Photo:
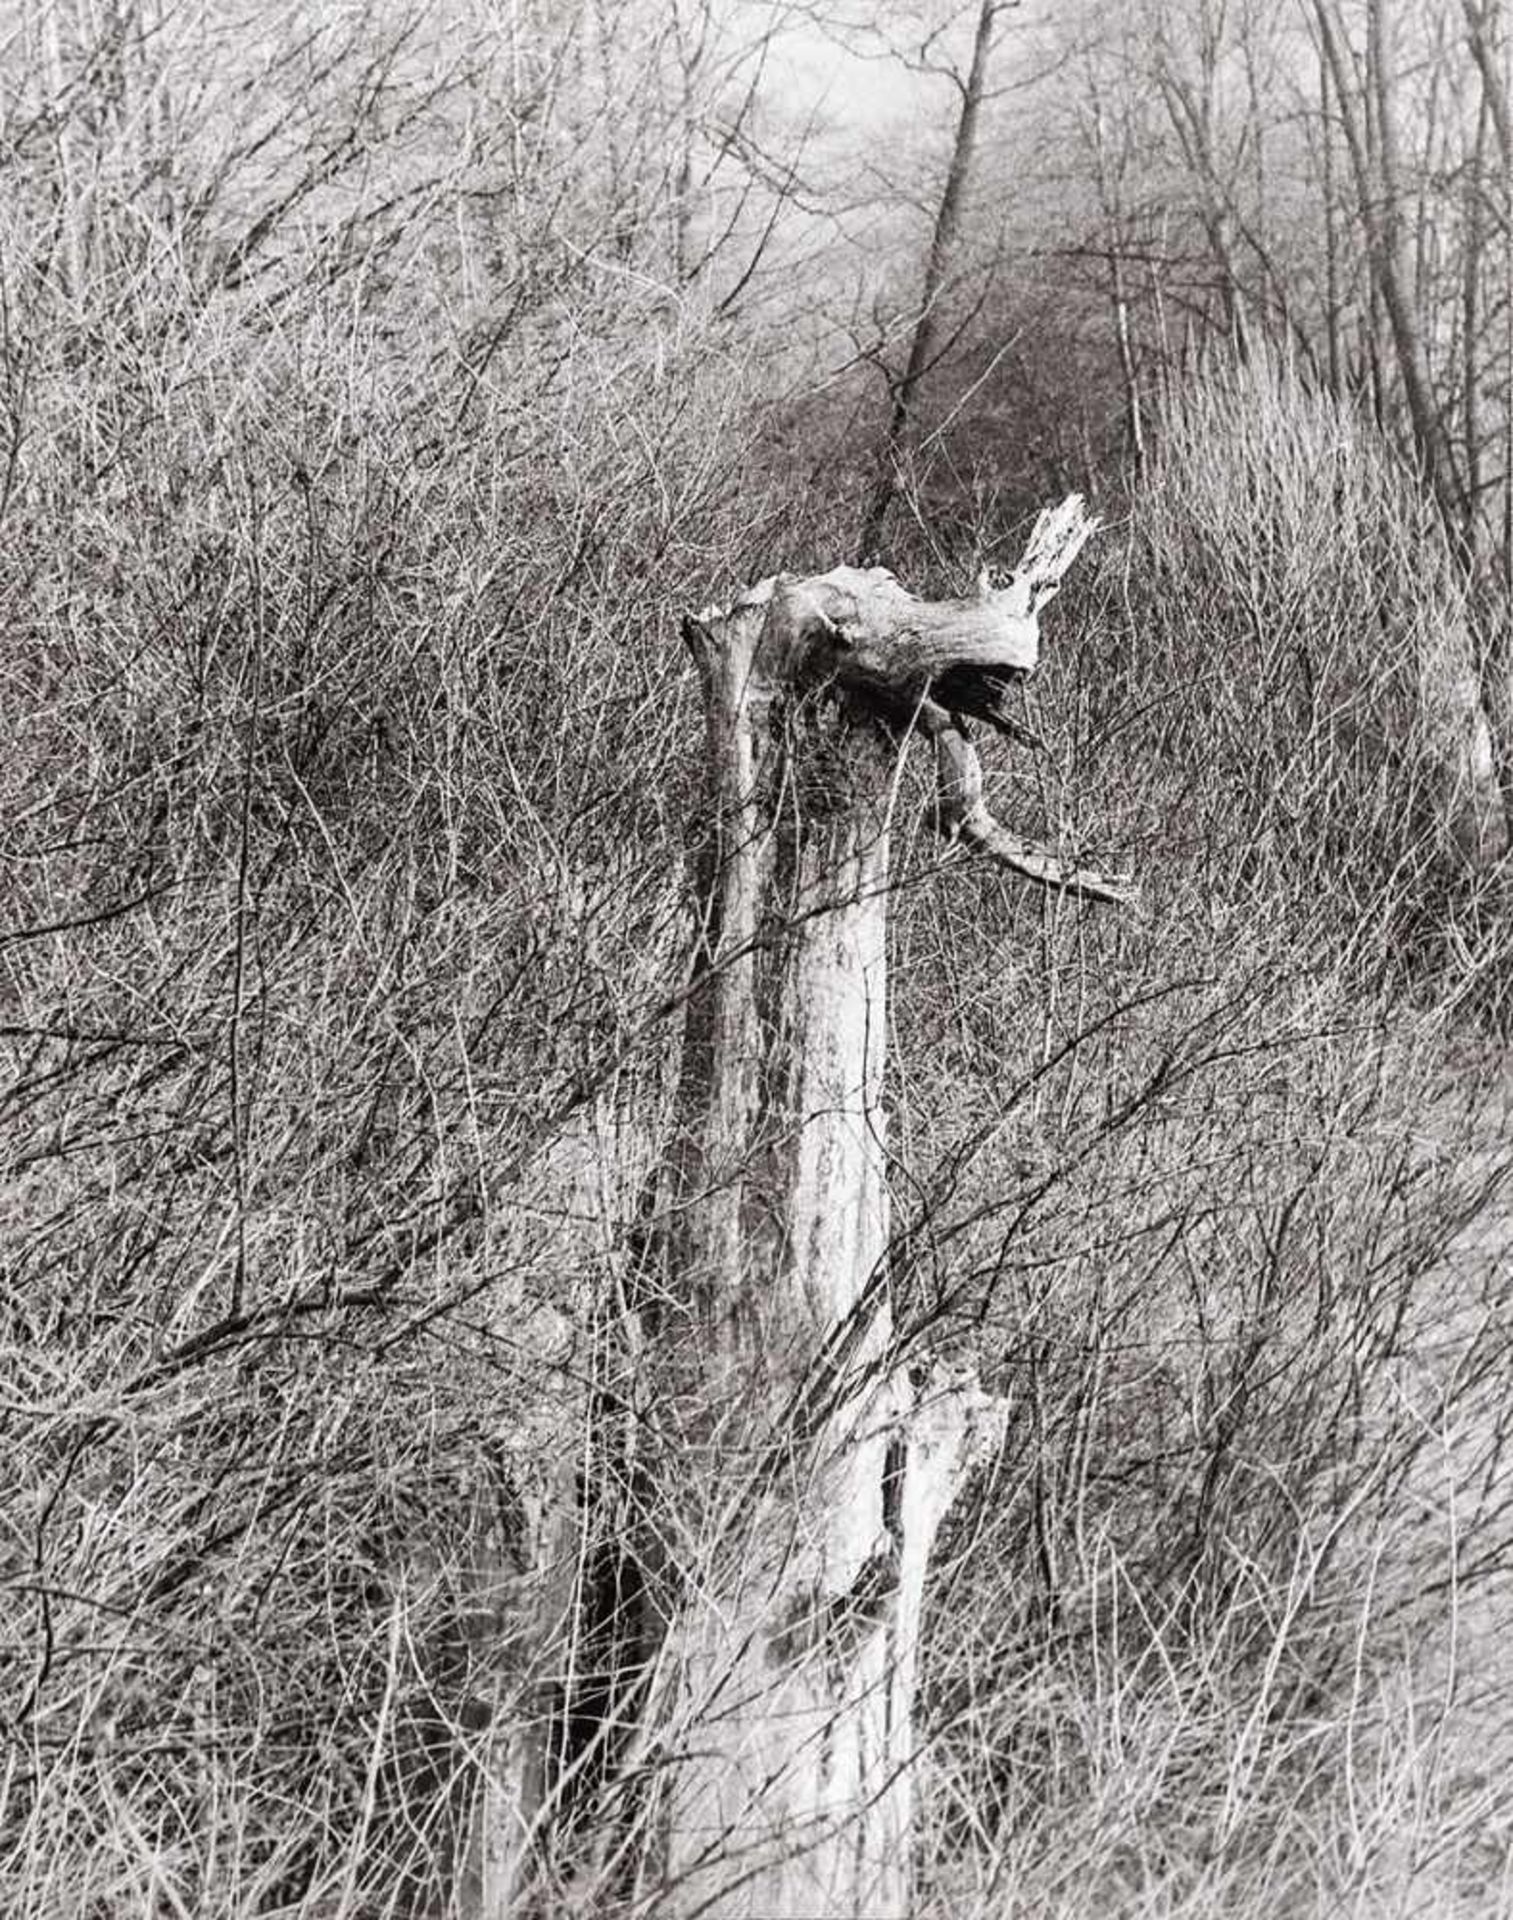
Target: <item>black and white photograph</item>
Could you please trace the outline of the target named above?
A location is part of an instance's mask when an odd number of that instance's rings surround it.
[[[0,1915],[7,1920],[1513,1920],[1513,3],[1434,0],[0,0]]]

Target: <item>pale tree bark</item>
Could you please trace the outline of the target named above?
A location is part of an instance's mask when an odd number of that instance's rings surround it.
[[[1500,578],[1489,582],[1480,640],[1482,695],[1491,728],[1496,776],[1506,817],[1513,832],[1513,404],[1505,390],[1502,400],[1506,460],[1502,491]],[[1513,381],[1513,113],[1509,106],[1508,54],[1497,0],[1463,0],[1468,46],[1481,80],[1481,119],[1478,130],[1478,185],[1480,181],[1480,153],[1485,123],[1489,118],[1495,134],[1502,194],[1499,211],[1506,278],[1504,304],[1509,340],[1506,375]],[[1467,365],[1468,390],[1476,370]],[[1480,432],[1470,421],[1468,433]]]
[[[917,735],[936,755],[936,823],[944,835],[1041,885],[1100,902],[1134,898],[1125,880],[1078,867],[1007,830],[987,808],[971,722],[1016,736],[1009,689],[1038,662],[1038,615],[1093,527],[1076,496],[1041,518],[1017,573],[958,601],[922,602],[880,568],[765,580],[730,607],[708,608],[684,622],[704,700],[708,807],[700,823],[700,914],[673,1128],[626,1315],[644,1364],[635,1432],[638,1496],[623,1548],[637,1565],[639,1630],[621,1638],[622,1673],[600,1690],[604,1727],[577,1729],[579,1757],[596,1743],[610,1762],[578,1832],[577,1886],[552,1889],[559,1903],[625,1898],[664,1915],[737,1920],[899,1920],[910,1911],[918,1659],[929,1556],[939,1524],[974,1465],[1001,1444],[1002,1416],[966,1366],[904,1351],[890,1296],[886,1058],[889,841],[903,754]],[[554,1781],[533,1787],[523,1757],[497,1792],[475,1854],[495,1893],[488,1920],[525,1912],[541,1892]]]
[[[560,1651],[571,1613],[580,1530],[569,1459],[534,1495],[521,1500],[522,1537],[513,1542],[514,1557],[528,1569],[524,1580],[510,1580],[503,1554],[475,1551],[479,1563],[472,1570],[469,1619],[480,1668],[493,1667],[500,1679],[491,1730],[485,1730],[467,1843],[453,1892],[458,1920],[518,1920],[538,1904],[543,1843],[554,1808],[553,1760],[561,1723]],[[494,1638],[493,1658],[481,1642],[485,1634]]]
[[[1478,109],[1475,137],[1463,187],[1461,354],[1461,431],[1466,472],[1464,537],[1469,566],[1477,573],[1483,563],[1488,542],[1484,494],[1484,432],[1482,416],[1483,384],[1480,349],[1485,224],[1483,203],[1486,192],[1486,156],[1489,122],[1488,103],[1484,89]]]
[[[1475,622],[1480,702],[1490,736],[1492,761],[1505,820],[1513,822],[1513,648],[1509,635],[1507,607],[1489,608],[1476,576],[1468,523],[1477,506],[1461,475],[1433,392],[1423,332],[1408,282],[1397,115],[1394,43],[1395,12],[1390,0],[1368,0],[1365,71],[1359,93],[1351,85],[1353,63],[1337,0],[1314,0],[1322,54],[1329,67],[1355,183],[1358,212],[1367,239],[1372,291],[1385,313],[1415,453],[1463,580],[1469,585]],[[1467,2],[1468,31],[1484,80],[1496,70],[1488,46],[1488,15]],[[1497,125],[1496,83],[1488,89],[1490,111]],[[1375,132],[1374,153],[1367,134]]]
[[[1504,169],[1513,174],[1513,115],[1510,110],[1505,76],[1497,53],[1499,8],[1495,0],[1463,0],[1469,47],[1482,81],[1485,100],[1496,130],[1499,151]]]
[[[1328,60],[1321,52],[1319,63],[1321,157],[1322,161],[1323,231],[1325,254],[1325,317],[1329,390],[1337,397],[1343,397],[1343,359],[1341,347],[1341,311],[1338,215],[1335,200],[1334,157],[1335,153],[1334,130],[1330,99],[1330,70]]]
[[[1001,1416],[965,1372],[902,1364],[888,1291],[887,1128],[883,1102],[889,837],[901,748],[916,731],[934,745],[941,829],[1038,882],[1104,901],[1130,897],[1123,882],[1076,868],[1007,832],[986,809],[970,718],[1014,732],[1006,688],[1038,660],[1038,613],[1090,529],[1076,500],[1043,519],[1016,576],[959,602],[921,603],[881,569],[767,581],[731,608],[705,610],[685,627],[700,670],[720,831],[707,899],[701,978],[706,1008],[690,1007],[690,1051],[666,1204],[674,1225],[663,1334],[682,1320],[695,1364],[673,1360],[667,1398],[684,1398],[676,1589],[634,1763],[660,1779],[661,1866],[670,1912],[726,1916],[901,1916],[909,1912],[915,1683],[927,1564],[937,1527],[974,1461],[999,1443]]]

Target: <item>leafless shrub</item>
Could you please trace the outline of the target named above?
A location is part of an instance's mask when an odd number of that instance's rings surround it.
[[[573,8],[538,5],[505,59],[491,14],[383,7],[302,31],[299,12],[58,8],[31,13],[5,71],[0,599],[0,1043],[0,1424],[15,1471],[0,1494],[0,1890],[18,1915],[423,1913],[462,1877],[484,1745],[573,1698],[592,1648],[546,1633],[564,1566],[607,1544],[637,1487],[578,1504],[590,1400],[636,1383],[615,1302],[637,1193],[664,1121],[688,902],[682,863],[694,731],[671,615],[847,521],[816,473],[754,501],[740,463],[751,399],[720,300],[758,264],[761,160],[701,226],[662,134],[689,135],[690,47],[604,18],[653,116],[628,128]],[[1466,1639],[1502,1575],[1503,1353],[1488,1249],[1466,1226],[1501,1172],[1478,1061],[1445,1096],[1451,1013],[1487,954],[1473,747],[1456,590],[1414,494],[1354,422],[1255,364],[1184,393],[1130,545],[1066,622],[1041,695],[1052,753],[1020,764],[1003,806],[1140,865],[1153,912],[1135,924],[1030,904],[921,850],[898,890],[896,1285],[904,1339],[981,1349],[1011,1403],[1010,1439],[951,1543],[935,1620],[929,1882],[943,1905],[1174,1911],[1369,1897],[1402,1867],[1473,1889],[1506,1808],[1468,1755],[1501,1703],[1470,1705]],[[554,1502],[568,1523],[544,1563],[526,1550]]]
[[[1476,925],[1482,885],[1446,833],[1446,770],[1458,733],[1453,584],[1410,490],[1351,422],[1256,367],[1188,392],[1078,657],[1049,664],[1041,731],[1063,745],[1019,796],[1086,846],[1143,844],[1151,911],[1139,928],[1004,897],[998,883],[955,874],[905,906],[899,953],[907,1138],[900,1273],[921,1345],[944,1337],[986,1346],[1011,1409],[1003,1459],[956,1521],[936,1600],[933,1882],[945,1911],[1243,1912],[1381,1900],[1400,1883],[1437,1911],[1472,1911],[1494,1877],[1509,1812],[1477,1750],[1502,1738],[1510,1703],[1480,1680],[1506,1599],[1507,1517],[1497,1489],[1509,1355],[1496,1312],[1495,1254],[1506,1166],[1496,1050],[1456,1032],[1468,1004],[1464,946],[1442,937],[1447,914]],[[1337,549],[1312,508],[1318,472],[1329,479],[1346,537]]]

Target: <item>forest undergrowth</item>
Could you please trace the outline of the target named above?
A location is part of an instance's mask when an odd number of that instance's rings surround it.
[[[859,494],[846,459],[788,460],[759,357],[712,301],[631,273],[583,179],[607,135],[590,98],[553,111],[519,192],[480,197],[489,168],[527,165],[509,143],[434,162],[502,68],[422,61],[396,12],[391,41],[319,41],[329,98],[363,102],[369,142],[281,185],[304,146],[268,144],[252,104],[230,131],[132,105],[6,134],[20,179],[0,229],[5,441],[0,497],[0,1435],[0,1907],[20,1920],[339,1918],[452,1912],[469,1880],[480,1777],[503,1739],[560,1698],[525,1629],[552,1599],[520,1548],[571,1495],[640,1193],[668,1124],[691,925],[700,735],[679,613],[773,569],[832,565]],[[1129,914],[1032,894],[924,835],[905,851],[893,920],[896,1323],[911,1352],[971,1354],[1010,1409],[1005,1445],[951,1519],[931,1589],[918,1877],[922,1914],[1483,1916],[1513,1912],[1513,1713],[1494,1648],[1508,1608],[1510,1371],[1501,1243],[1508,1079],[1503,841],[1476,704],[1473,625],[1440,523],[1368,418],[1262,353],[1175,380],[1141,485],[1109,496],[1095,563],[1048,616],[1033,716],[1044,749],[992,750],[999,816],[1136,870],[1144,904]],[[1036,502],[1001,499],[900,529],[887,558],[910,587],[958,590]],[[267,80],[312,100],[297,58]]]

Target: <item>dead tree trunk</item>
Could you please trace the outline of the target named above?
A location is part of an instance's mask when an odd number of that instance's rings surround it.
[[[1325,253],[1325,318],[1330,392],[1338,400],[1344,397],[1344,362],[1341,345],[1340,246],[1338,215],[1335,200],[1334,160],[1334,134],[1330,98],[1330,66],[1321,51],[1319,66],[1320,107],[1319,122],[1322,162],[1323,233]]]
[[[1506,456],[1502,493],[1500,570],[1486,579],[1481,640],[1481,673],[1483,700],[1491,727],[1497,779],[1511,842],[1513,838],[1513,412],[1504,401],[1503,437]],[[1477,172],[1480,183],[1480,157],[1485,121],[1489,116],[1496,136],[1502,198],[1494,204],[1500,217],[1505,274],[1504,303],[1509,342],[1508,364],[1513,368],[1513,199],[1513,112],[1510,108],[1506,42],[1495,0],[1463,0],[1469,46],[1481,81],[1481,118],[1478,125]],[[1473,370],[1467,365],[1467,389],[1472,394]],[[1472,510],[1478,505],[1473,487]]]
[[[653,1514],[657,1645],[646,1669],[641,1733],[625,1756],[623,1779],[657,1783],[641,1810],[664,1912],[722,1916],[903,1916],[909,1905],[915,1678],[927,1562],[937,1527],[974,1459],[996,1443],[998,1412],[965,1374],[903,1363],[890,1307],[885,1066],[888,846],[900,752],[915,731],[935,745],[941,826],[1035,880],[1097,899],[1126,898],[1122,883],[1078,870],[1005,832],[986,810],[968,716],[1013,732],[1008,686],[1036,665],[1038,612],[1090,530],[1077,499],[1042,518],[1020,571],[1007,585],[954,603],[919,602],[882,569],[766,581],[731,608],[706,610],[685,624],[705,698],[711,812],[699,955],[689,1006],[677,1129],[661,1202],[661,1263],[643,1315],[656,1364],[660,1504]]]
[[[558,1497],[555,1548],[544,1512],[518,1713],[497,1728],[458,1907],[471,1920],[614,1910],[727,1920],[886,1920],[909,1910],[917,1665],[927,1565],[938,1526],[974,1461],[999,1443],[1001,1416],[970,1373],[903,1350],[890,1303],[885,1067],[888,846],[903,751],[916,733],[934,747],[940,830],[1034,882],[1091,900],[1128,901],[1130,888],[1010,834],[986,809],[970,720],[1021,737],[1011,690],[1038,662],[1038,614],[1093,528],[1076,496],[1040,518],[1017,573],[960,601],[918,601],[881,568],[766,580],[735,604],[685,621],[706,709],[707,804],[698,826],[700,915],[671,1140],[621,1299],[626,1366],[594,1391],[579,1485]]]

